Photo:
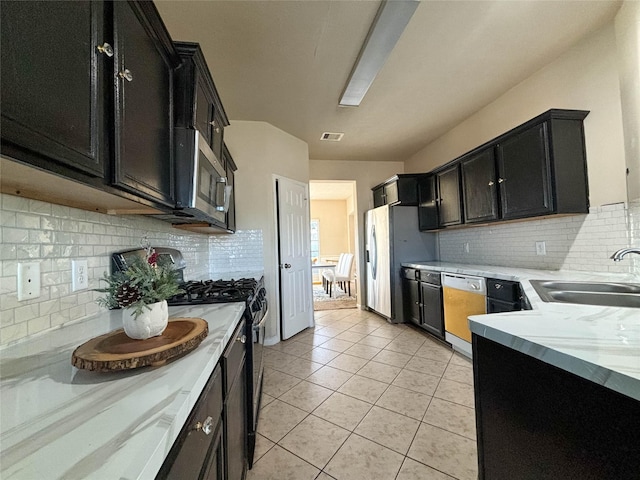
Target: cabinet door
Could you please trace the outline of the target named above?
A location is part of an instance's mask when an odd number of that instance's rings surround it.
[[[173,123],[172,95],[173,67],[169,46],[160,41],[160,36],[167,35],[152,3],[114,2],[114,29],[116,48],[115,63],[115,89],[116,95],[115,128],[116,142],[114,173],[114,184],[123,189],[170,207],[174,207],[174,161],[172,131]]]
[[[104,36],[104,3],[99,1],[29,1],[3,1],[1,8],[1,79],[2,123],[0,128],[4,154],[22,159],[20,154],[11,148],[5,148],[7,142],[38,154],[45,159],[38,165],[54,171],[59,170],[47,160],[52,159],[58,164],[76,169],[96,177],[104,177],[104,163],[108,157],[108,142],[103,136],[103,72],[110,69],[112,60],[98,51],[97,47],[107,40]]]
[[[384,185],[384,196],[385,194],[384,200],[385,204],[392,205],[396,204],[400,201],[398,185],[398,181],[392,183]]]
[[[200,131],[210,146],[212,145],[212,135],[213,129],[212,125],[214,120],[213,115],[213,107],[204,86],[203,82],[197,80],[196,91],[195,122],[195,126],[198,131]],[[196,74],[198,78],[200,76]]]
[[[444,338],[444,322],[442,304],[442,287],[430,285],[422,282],[420,284],[421,306],[421,311],[422,327],[440,338]]]
[[[494,220],[498,220],[498,204],[494,152],[493,148],[489,148],[461,162],[461,169],[463,190],[464,214],[465,223],[473,223]]]
[[[374,209],[375,208],[385,205],[385,195],[384,186],[381,186],[377,188],[373,190]]]
[[[419,230],[422,231],[434,230],[438,228],[439,224],[438,219],[436,177],[433,175],[422,177],[418,183],[418,208]]]
[[[224,161],[223,156],[223,140],[224,126],[221,118],[218,112],[214,112],[214,118],[212,126],[212,136],[211,147],[214,153],[221,163],[225,162]],[[213,106],[210,107],[213,109]]]
[[[420,326],[420,312],[419,289],[419,281],[403,278],[403,298],[405,318],[415,324]]]
[[[225,404],[225,415],[224,419],[225,437],[225,448],[226,460],[225,465],[226,473],[225,480],[243,480],[246,470],[247,448],[247,422],[246,375],[246,362],[243,360],[240,373],[236,378],[228,394]]]
[[[201,478],[201,474],[214,467],[214,463],[220,461],[211,457],[216,454],[222,429],[222,374],[220,364],[214,370],[203,390],[187,421],[183,427],[156,477],[156,480],[171,479],[196,479]]]
[[[439,197],[438,201],[439,225],[444,226],[462,224],[462,212],[460,194],[460,175],[459,164],[441,172],[437,173],[437,180]]]
[[[204,480],[224,480],[224,459],[223,436],[223,423],[220,421],[213,438],[207,463],[202,478]]]
[[[497,146],[498,162],[498,180],[502,211],[502,218],[507,219],[554,213],[551,185],[550,164],[548,145],[547,122],[534,126],[522,133],[506,140]]]
[[[236,228],[235,203],[235,173],[233,168],[231,162],[225,162],[226,164],[227,185],[232,187],[231,194],[229,201],[229,205],[226,216],[226,224],[228,230],[234,232]]]

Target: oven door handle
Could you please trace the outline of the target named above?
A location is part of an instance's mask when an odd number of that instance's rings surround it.
[[[269,310],[267,309],[261,320],[257,325],[253,325],[253,330],[257,331],[261,329],[264,325],[268,317]]]

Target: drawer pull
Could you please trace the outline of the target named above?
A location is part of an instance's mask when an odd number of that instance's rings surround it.
[[[197,422],[194,429],[197,431],[201,431],[207,435],[208,435],[212,432],[213,418],[209,415],[205,420],[204,422]]]
[[[497,290],[501,289],[504,287],[500,284],[494,284],[494,285],[496,289]]]
[[[242,336],[237,338],[236,340],[242,343],[243,344],[247,343],[246,342],[246,335],[243,334]]]

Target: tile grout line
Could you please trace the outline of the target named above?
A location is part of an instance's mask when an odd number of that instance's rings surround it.
[[[438,428],[465,439],[469,438],[456,432],[452,432],[442,427],[425,422],[424,419],[434,398],[467,408],[471,408],[466,405],[435,396],[437,390],[445,376],[448,368],[453,365],[463,368],[468,368],[465,366],[452,363],[455,354],[453,351],[444,367],[443,372],[439,376],[426,373],[422,371],[406,367],[414,359],[426,360],[441,363],[446,363],[434,359],[417,355],[417,353],[424,346],[427,341],[435,341],[428,337],[422,339],[420,345],[410,357],[410,359],[401,367],[383,362],[374,358],[383,351],[400,354],[404,353],[386,348],[389,344],[397,340],[405,332],[415,332],[419,337],[423,336],[422,332],[416,331],[410,328],[405,328],[391,339],[374,335],[375,330],[382,327],[386,327],[386,325],[380,325],[369,333],[353,332],[364,336],[354,343],[348,340],[337,339],[353,344],[347,350],[354,345],[362,345],[380,350],[372,358],[365,358],[350,354],[345,350],[341,352],[331,351],[338,354],[327,362],[310,360],[302,357],[298,354],[287,353],[279,349],[271,349],[275,352],[278,352],[321,365],[303,378],[291,374],[277,369],[277,367],[271,367],[273,370],[296,379],[298,382],[293,386],[274,398],[292,407],[299,409],[300,408],[280,398],[302,382],[305,381],[312,385],[321,387],[331,391],[331,394],[326,398],[310,412],[303,410],[306,415],[303,419],[290,429],[282,438],[284,439],[294,429],[301,423],[311,415],[335,426],[350,432],[344,441],[340,444],[335,452],[320,471],[319,476],[323,473],[330,475],[323,469],[328,465],[345,443],[352,435],[356,435],[381,447],[389,450],[403,457],[403,459],[396,477],[399,473],[407,458],[440,472],[452,478],[456,478],[431,466],[409,456],[408,454],[411,446],[414,442],[421,425],[424,424]],[[411,372],[423,375],[427,375],[438,378],[438,381],[434,388],[424,413],[420,419],[415,418],[376,404],[392,386],[399,388],[404,388],[393,383],[403,371]],[[418,428],[413,436],[406,454],[403,454],[389,447],[356,433],[355,430],[361,425],[364,420],[371,412],[375,406],[386,411],[409,419],[418,422]],[[334,393],[338,393],[365,403],[369,406],[368,410],[352,429],[348,429],[331,421],[315,415],[314,412],[324,404]],[[380,382],[385,384],[386,386],[374,403],[371,403],[343,392],[338,391],[341,387],[354,377],[356,374],[361,378]],[[325,366],[336,369],[351,375],[348,379],[335,389],[321,384],[317,384],[312,381],[307,379]],[[372,362],[378,363],[400,369],[390,382],[377,380],[359,374],[359,372]],[[354,372],[337,367],[329,365],[333,360],[343,354],[362,359],[367,363]],[[370,336],[389,340],[387,344],[381,348],[359,342]],[[260,459],[268,453],[276,445],[299,458],[306,463],[317,469],[319,468],[306,460],[291,452],[277,442],[271,442],[274,444],[263,453]],[[322,346],[325,342],[316,345],[298,340],[289,339],[295,342],[302,344],[311,349],[301,355],[306,355],[317,348],[327,348]],[[363,319],[328,339],[334,339],[341,334],[350,330],[358,325],[368,325],[367,318]],[[446,379],[453,382],[468,385],[467,383],[452,379]],[[408,390],[419,394],[426,395],[424,392],[413,390],[409,388]],[[339,322],[348,316],[344,316],[333,321],[332,323]],[[436,341],[437,346],[445,346]],[[309,331],[308,334],[313,336],[313,331]],[[411,343],[411,340],[407,339],[407,343]],[[322,336],[322,332],[318,334]],[[324,325],[319,328],[324,328]]]

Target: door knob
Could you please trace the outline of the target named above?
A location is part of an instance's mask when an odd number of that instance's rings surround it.
[[[111,45],[110,44],[105,42],[101,45],[97,46],[97,49],[99,53],[105,54],[109,57],[113,57],[114,53],[114,51]]]
[[[128,69],[124,69],[124,70],[118,73],[118,74],[121,78],[126,80],[130,82],[133,80],[133,76],[131,71]]]
[[[197,422],[194,428],[197,431],[201,431],[206,434],[204,435],[208,435],[211,433],[213,424],[213,418],[209,415],[205,420],[204,422]]]
[[[287,269],[291,268],[291,264],[287,263],[285,263],[284,266],[285,269]]]

